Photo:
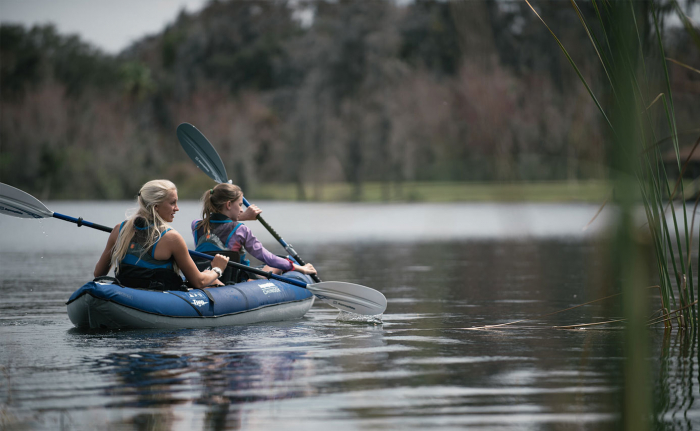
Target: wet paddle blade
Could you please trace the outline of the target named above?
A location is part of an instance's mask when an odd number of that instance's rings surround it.
[[[28,218],[32,219],[53,217],[53,213],[37,199],[23,191],[3,183],[0,183],[0,214],[21,218]]]
[[[323,301],[338,309],[358,314],[367,315],[378,315],[383,313],[386,309],[387,305],[387,301],[384,295],[380,292],[376,290],[365,286],[344,282],[328,281],[308,285],[307,288],[317,297]]]
[[[202,133],[192,125],[188,123],[182,123],[177,128],[176,133],[181,146],[196,165],[201,170],[218,183],[223,183],[228,181],[226,170],[221,159],[215,149]]]

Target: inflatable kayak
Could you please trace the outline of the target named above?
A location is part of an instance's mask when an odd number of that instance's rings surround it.
[[[67,303],[68,315],[73,324],[79,328],[133,329],[148,328],[199,328],[238,325],[269,321],[276,321],[300,318],[313,306],[314,296],[309,290],[276,280],[263,279],[207,289],[206,293],[198,288],[186,291],[155,291],[129,288],[107,282],[88,282],[72,294]],[[308,282],[307,276],[295,272],[284,275]]]

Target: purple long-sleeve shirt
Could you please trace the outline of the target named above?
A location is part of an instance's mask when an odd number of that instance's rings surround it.
[[[291,271],[294,267],[290,260],[281,258],[266,250],[260,242],[246,225],[242,224],[236,230],[226,246],[230,250],[236,250],[240,248],[235,245],[239,244],[244,247],[246,252],[250,253],[252,256],[270,266],[276,268],[286,271]],[[202,220],[194,220],[190,226],[194,236],[196,229],[196,225]]]

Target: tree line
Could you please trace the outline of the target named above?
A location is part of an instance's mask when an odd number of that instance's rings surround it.
[[[353,184],[353,198],[362,199],[362,184],[371,181],[396,186],[413,181],[503,181],[574,180],[606,177],[606,134],[596,109],[546,28],[525,2],[475,1],[417,1],[408,3],[387,1],[210,1],[200,13],[182,13],[159,34],[141,39],[117,55],[108,55],[74,36],[59,34],[51,24],[29,28],[13,25],[0,26],[0,180],[46,198],[130,199],[143,182],[160,176],[172,180],[182,188],[185,197],[195,197],[208,179],[200,174],[178,145],[174,130],[180,122],[191,122],[209,138],[221,155],[233,180],[254,196],[257,184],[275,182],[297,184],[297,199],[316,199],[315,186],[337,182]],[[604,77],[587,36],[569,2],[532,2],[569,51],[593,88]],[[700,115],[698,78],[688,69],[669,67],[674,85],[687,90],[674,100],[681,129],[692,129]],[[688,64],[700,64],[698,53],[685,32],[668,28],[664,35],[670,54]],[[646,37],[653,37],[647,16],[639,22]],[[584,3],[580,11],[592,17],[596,10]]]

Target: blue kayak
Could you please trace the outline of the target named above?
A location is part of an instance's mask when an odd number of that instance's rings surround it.
[[[313,306],[314,296],[309,290],[276,280],[262,279],[225,286],[206,288],[208,295],[198,288],[186,291],[155,291],[129,288],[107,282],[88,282],[72,294],[67,303],[68,315],[73,324],[79,328],[131,329],[148,328],[199,328],[238,325],[300,318]],[[290,272],[284,276],[308,283],[313,283],[309,277],[299,273]]]

